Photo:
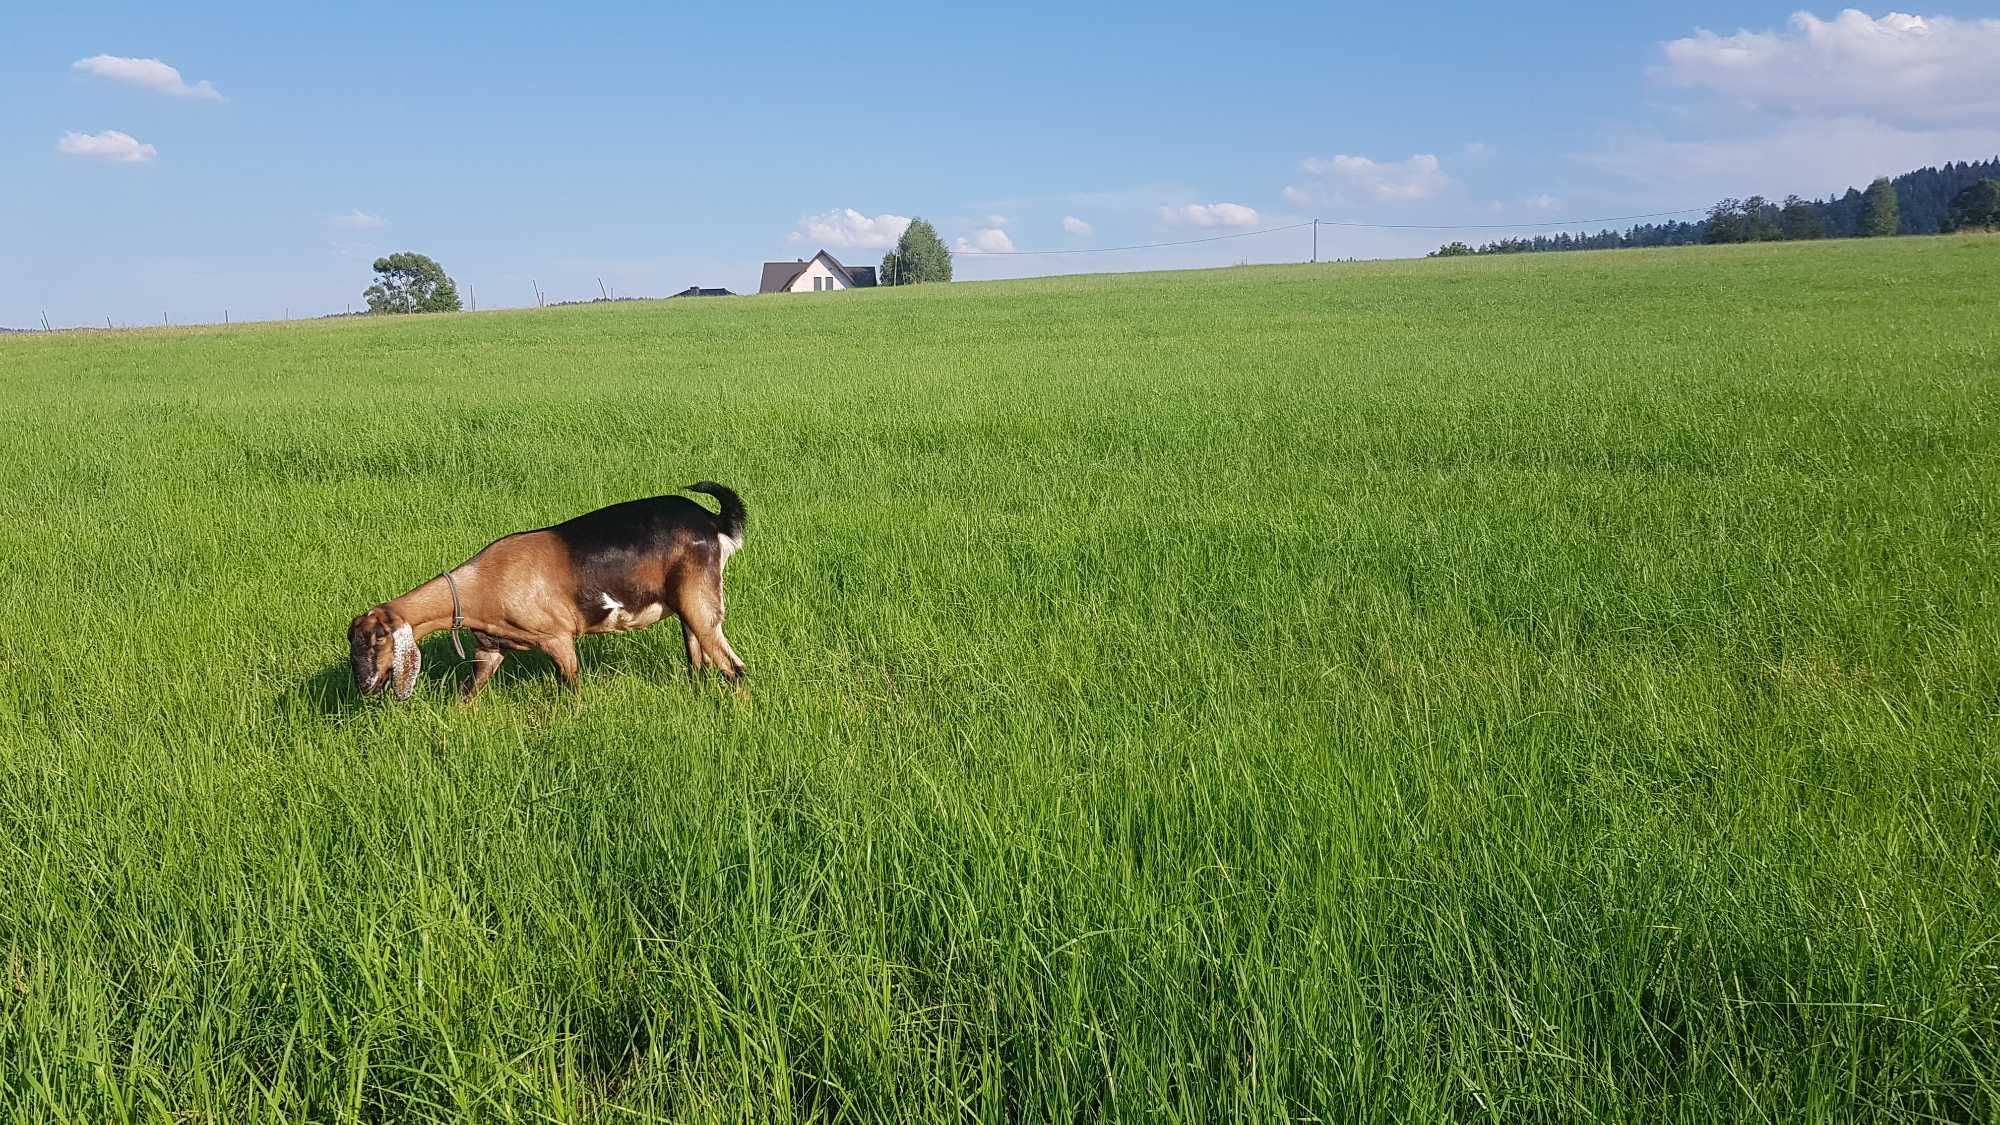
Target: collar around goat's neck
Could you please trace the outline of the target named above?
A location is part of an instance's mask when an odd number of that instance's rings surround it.
[[[464,624],[464,616],[458,586],[452,571],[448,570],[441,575],[449,587],[452,609],[452,615],[450,629],[452,643],[455,651],[461,660],[467,659],[466,654],[461,642],[460,634]]]

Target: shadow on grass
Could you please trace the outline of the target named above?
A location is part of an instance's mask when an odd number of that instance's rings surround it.
[[[355,686],[349,661],[336,660],[278,694],[273,708],[281,713],[307,712],[327,717],[341,717],[377,702],[396,702],[389,692],[371,699],[361,695]],[[455,701],[473,672],[471,661],[461,661],[447,640],[428,640],[420,645],[424,657],[414,697],[435,692]],[[487,684],[483,695],[522,681],[546,680],[554,683],[555,675],[551,659],[538,652],[512,652]],[[580,661],[587,674],[590,661]]]

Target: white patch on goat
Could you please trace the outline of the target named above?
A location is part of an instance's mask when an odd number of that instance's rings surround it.
[[[726,614],[726,593],[721,584],[720,579],[730,557],[743,547],[743,538],[718,533],[718,545],[719,543],[717,606],[718,614]]]
[[[607,592],[600,595],[602,607],[607,611],[615,614],[624,609],[623,605]]]
[[[394,660],[399,663],[416,647],[411,626],[407,623],[397,627],[392,634],[393,652]]]

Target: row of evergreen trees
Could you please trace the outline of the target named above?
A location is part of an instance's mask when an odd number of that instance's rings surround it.
[[[1988,161],[1949,163],[1878,180],[1865,193],[1850,187],[1844,194],[1814,201],[1791,196],[1778,203],[1759,197],[1720,200],[1703,221],[1638,224],[1624,231],[1607,229],[1594,233],[1567,233],[1503,239],[1475,247],[1457,241],[1442,247],[1431,256],[1446,256],[1672,246],[1702,243],[1857,237],[1869,234],[1929,234],[1983,224],[1974,197],[1983,197],[1985,183],[2000,180],[2000,156]]]

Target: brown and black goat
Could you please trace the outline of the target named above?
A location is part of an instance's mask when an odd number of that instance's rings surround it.
[[[363,695],[376,695],[391,685],[398,700],[410,696],[422,665],[418,642],[430,633],[461,626],[475,639],[474,671],[463,689],[468,700],[483,688],[510,651],[540,650],[550,656],[564,685],[575,687],[578,676],[576,640],[583,635],[638,630],[672,615],[680,618],[692,675],[711,664],[736,683],[746,669],[723,633],[725,563],[743,545],[746,508],[733,489],[710,481],[687,488],[714,497],[720,505],[715,514],[682,495],[657,497],[615,504],[546,528],[512,534],[495,541],[457,567],[355,617],[348,632],[355,688]]]

